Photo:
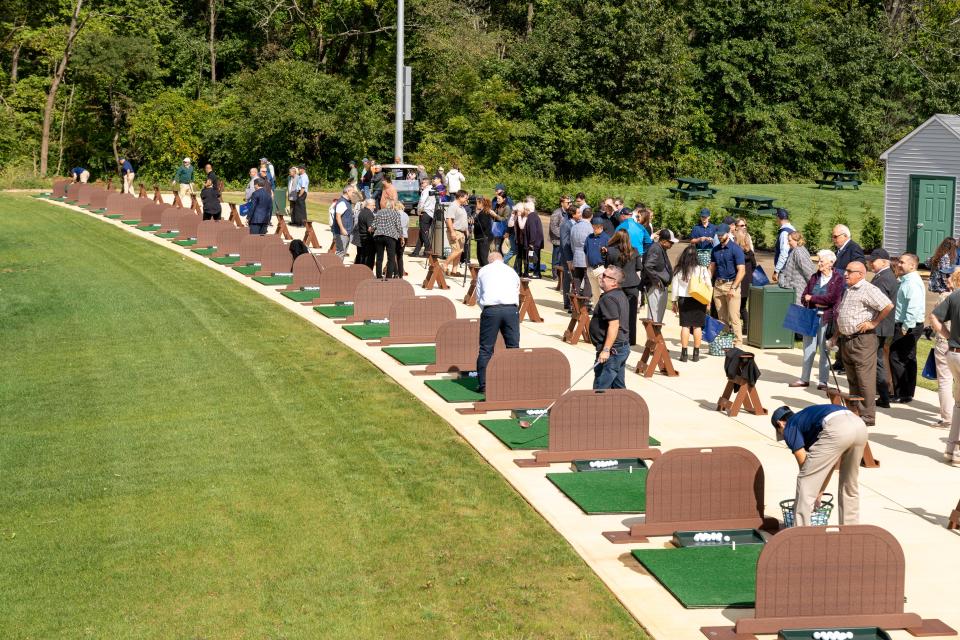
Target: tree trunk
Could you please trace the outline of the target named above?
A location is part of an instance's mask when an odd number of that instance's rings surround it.
[[[70,94],[64,108],[60,126],[58,148],[58,161],[56,175],[64,175],[61,173],[63,157],[63,142],[65,130],[65,125],[69,111],[71,107],[75,91],[75,85],[71,85]]]
[[[76,0],[63,55],[55,70],[47,97],[44,109],[40,156],[40,177],[46,177],[47,173],[50,132],[57,93],[66,71],[69,60],[76,37],[83,25],[79,18],[83,0]]]
[[[527,24],[526,33],[528,37],[532,35],[533,31],[534,5],[534,3],[532,0],[527,2]]]
[[[19,43],[14,44],[11,54],[12,61],[11,59],[10,84],[16,84],[18,80],[18,65],[22,44],[18,42]]]
[[[216,72],[216,47],[215,34],[217,11],[216,4],[217,0],[209,0],[209,44],[210,56],[211,78],[211,83],[215,86],[217,81]]]

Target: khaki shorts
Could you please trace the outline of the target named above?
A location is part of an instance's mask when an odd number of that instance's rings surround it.
[[[465,239],[465,234],[462,232],[454,230],[453,233],[453,239],[450,243],[452,252],[462,251],[464,247]]]

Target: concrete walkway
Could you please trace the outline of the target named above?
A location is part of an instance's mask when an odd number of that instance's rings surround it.
[[[566,463],[548,468],[521,469],[513,463],[514,458],[530,456],[530,452],[509,451],[477,422],[482,418],[507,417],[506,411],[479,416],[458,415],[455,405],[445,403],[406,368],[377,348],[368,346],[308,307],[290,301],[272,289],[164,240],[66,204],[53,203],[97,219],[186,256],[262,294],[361,354],[451,424],[577,551],[651,636],[659,640],[703,640],[699,627],[728,625],[753,611],[738,609],[685,609],[630,556],[630,549],[666,547],[667,538],[655,538],[645,545],[613,545],[601,536],[602,531],[623,529],[638,518],[609,515],[587,516],[544,478],[547,472],[568,470]],[[927,618],[938,618],[960,630],[960,607],[956,606],[960,561],[958,533],[945,530],[946,519],[960,497],[960,470],[942,462],[946,431],[928,426],[937,420],[937,394],[918,388],[912,404],[878,412],[877,426],[870,429],[870,444],[882,467],[861,470],[861,522],[885,527],[901,542],[906,558],[906,610]],[[793,497],[797,467],[788,449],[775,441],[768,417],[743,413],[732,419],[714,409],[725,382],[721,358],[706,358],[697,363],[674,363],[680,376],[644,378],[631,372],[641,352],[636,348],[628,363],[627,386],[647,399],[651,417],[650,434],[662,441],[662,449],[734,445],[750,449],[762,462],[766,478],[766,514],[780,518],[779,501]],[[545,322],[521,324],[521,347],[550,347],[561,350],[570,360],[573,380],[590,367],[594,356],[593,347],[582,343],[573,348],[559,340],[568,321],[552,279],[530,283]],[[824,394],[814,389],[791,389],[786,384],[798,377],[801,356],[798,349],[755,351],[757,363],[764,373],[757,387],[763,404],[768,410],[787,402],[795,407],[826,401]],[[462,281],[455,280],[448,291],[435,290],[428,293],[454,299],[458,317],[479,317],[479,308],[464,306]],[[418,295],[425,275],[424,260],[407,258],[404,264]],[[676,356],[679,332],[675,317],[668,313],[664,336]],[[329,230],[317,224],[324,248],[330,241]],[[591,388],[592,376],[588,375],[577,388]],[[913,637],[899,630],[890,634],[896,639]],[[836,481],[826,490],[836,493]]]

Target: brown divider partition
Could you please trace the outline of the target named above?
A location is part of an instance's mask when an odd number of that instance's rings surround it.
[[[319,287],[319,275],[327,266],[322,258],[327,257],[328,254],[317,255],[309,253],[299,255],[294,261],[292,267],[293,279],[291,284],[287,286],[285,290],[290,291],[294,291],[299,290],[304,287]],[[335,256],[337,265],[342,264],[342,260]]]
[[[756,584],[756,604],[754,617],[741,618],[735,625],[737,634],[774,634],[786,628],[879,627],[885,629],[905,629],[913,635],[955,635],[954,631],[938,620],[922,620],[918,614],[904,613],[905,561],[900,543],[888,532],[874,525],[847,525],[838,527],[800,527],[788,529],[773,537],[764,547],[758,560]]]
[[[495,353],[489,363],[486,374],[485,400],[474,403],[472,408],[456,409],[461,414],[481,413],[497,410],[546,408],[560,397],[570,386],[570,366],[565,354],[549,347],[532,349],[505,349]]]
[[[98,185],[94,184],[94,189],[91,193],[89,199],[89,208],[92,210],[102,209],[106,208],[107,198],[115,192],[109,189],[109,185]],[[106,188],[97,188],[103,186]]]
[[[345,319],[335,321],[340,324],[362,322],[366,320],[383,319],[389,317],[392,305],[398,300],[414,297],[414,287],[408,282],[399,278],[390,279],[375,279],[362,282],[358,285],[353,299],[354,305],[353,315]],[[322,254],[326,257],[331,254]]]
[[[479,348],[479,332],[480,320],[476,318],[448,320],[439,327],[436,337],[436,359],[434,364],[428,365],[425,369],[412,371],[413,375],[427,375],[441,373],[475,371]],[[506,349],[502,335],[498,334],[494,352]]]
[[[752,528],[764,528],[775,531],[779,526],[779,520],[764,517],[764,472],[760,462],[753,453],[740,447],[717,447],[713,448],[682,448],[668,451],[653,464],[647,477],[645,522],[632,525],[629,531],[604,532],[604,536],[614,543],[645,542],[648,536],[672,535],[676,530],[710,530]]]
[[[76,197],[78,207],[79,206],[89,206],[90,198],[92,194],[96,189],[95,185],[79,183],[75,188],[74,196]]]
[[[175,230],[180,230],[180,226],[181,220],[186,220],[187,216],[196,218],[196,215],[189,211],[173,209],[167,209],[162,212],[159,232],[166,233]]]
[[[222,221],[211,220],[203,221],[198,222],[194,235],[197,240],[195,247],[201,249],[211,247],[219,246],[220,240],[220,236],[224,231],[234,229],[233,225],[224,225]],[[183,237],[183,229],[176,240],[184,239],[185,240],[190,237]]]
[[[337,302],[353,300],[358,286],[362,281],[373,279],[373,272],[364,265],[345,265],[341,264],[324,268],[318,279],[319,288],[314,299],[303,303],[312,305],[333,304]]]
[[[547,450],[535,452],[533,460],[528,458],[515,460],[516,465],[523,467],[546,466],[555,462],[570,462],[576,459],[623,458],[657,459],[660,455],[660,450],[649,446],[649,410],[643,398],[634,391],[623,389],[619,390],[585,390],[569,391],[561,396],[549,412],[550,425]]]
[[[66,196],[66,189],[73,181],[69,179],[58,179],[53,181],[51,196],[54,198],[61,198]]]
[[[147,203],[128,194],[118,193],[108,193],[105,203],[106,215],[119,215],[120,219],[135,220],[141,220],[142,212]]]
[[[269,246],[277,244],[284,244],[281,237],[273,235],[269,235],[249,234],[248,231],[246,237],[241,240],[239,253],[240,257],[235,266],[241,266],[249,264],[260,263],[264,250]]]
[[[281,239],[280,244],[271,244],[265,247],[261,255],[260,263],[261,267],[256,275],[261,276],[269,276],[275,273],[287,273],[291,272],[293,259],[288,245],[282,242],[282,236],[275,236]]]
[[[392,305],[387,316],[390,321],[390,335],[377,342],[368,342],[367,344],[383,345],[433,343],[439,328],[443,323],[456,318],[456,311],[453,304],[449,299],[439,296],[416,296],[396,300]]]
[[[162,202],[162,204],[153,203],[147,205],[142,208],[140,215],[141,225],[154,224],[159,224],[162,216],[162,212],[170,206]]]
[[[244,228],[237,228],[227,221],[230,227],[220,226],[220,230],[215,245],[218,250],[214,252],[213,257],[224,257],[233,254],[241,256],[241,245],[244,240],[250,237],[248,230]],[[198,239],[198,245],[201,244]]]
[[[199,225],[203,222],[202,217],[194,214],[186,215],[181,213],[181,217],[177,222],[177,228],[178,234],[174,240],[183,240],[196,239],[198,233]],[[205,247],[207,245],[200,245],[199,248]]]

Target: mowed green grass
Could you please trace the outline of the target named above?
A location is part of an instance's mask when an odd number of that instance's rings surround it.
[[[206,267],[86,216],[23,196],[0,195],[0,348],[0,638],[645,638],[641,629],[573,551],[451,428],[373,367],[301,319]]]

